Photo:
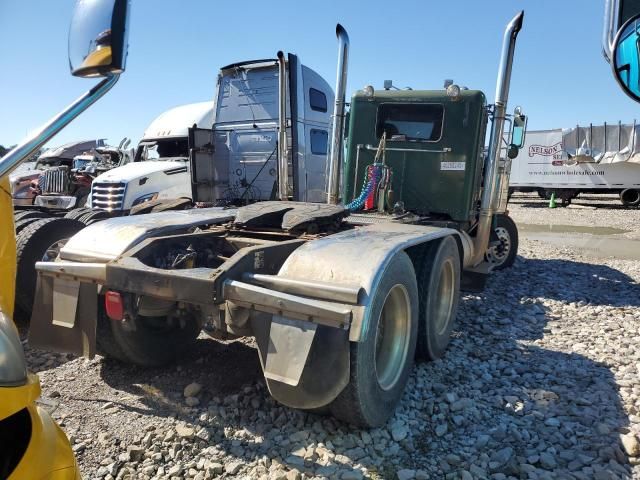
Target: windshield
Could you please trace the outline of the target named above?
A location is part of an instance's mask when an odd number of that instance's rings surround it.
[[[188,160],[188,143],[187,138],[173,138],[175,139],[159,140],[148,142],[141,142],[138,147],[135,161],[153,161],[176,160]]]

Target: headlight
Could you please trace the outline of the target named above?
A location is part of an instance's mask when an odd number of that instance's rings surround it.
[[[137,198],[132,204],[132,206],[135,206],[146,202],[151,201],[156,199],[158,195],[158,191],[153,193],[149,193]]]
[[[27,371],[23,348],[16,328],[11,319],[0,311],[0,386],[12,386],[23,385],[27,379]]]
[[[459,86],[455,84],[451,84],[446,88],[446,92],[447,96],[451,98],[453,100],[457,100],[460,95],[461,90]]]

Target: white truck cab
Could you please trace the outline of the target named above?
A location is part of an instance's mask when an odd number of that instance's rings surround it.
[[[213,102],[200,102],[176,107],[164,112],[149,125],[137,147],[133,161],[104,173],[94,180],[87,206],[93,209],[105,210],[110,212],[127,211],[134,206],[147,201],[160,199],[191,198],[187,130],[196,124],[199,128],[211,128],[213,121]]]

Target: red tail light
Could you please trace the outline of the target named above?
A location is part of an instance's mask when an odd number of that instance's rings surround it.
[[[113,291],[107,291],[105,295],[105,308],[107,316],[111,319],[119,321],[123,320],[124,316],[124,309],[123,300],[119,292]]]

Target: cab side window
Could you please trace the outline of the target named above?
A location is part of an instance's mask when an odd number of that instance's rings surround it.
[[[328,132],[324,130],[314,129],[310,129],[310,139],[311,153],[315,155],[326,155],[328,150]]]
[[[311,109],[315,111],[322,112],[327,112],[327,99],[325,94],[319,90],[313,88],[309,88],[309,100]]]

